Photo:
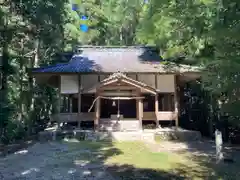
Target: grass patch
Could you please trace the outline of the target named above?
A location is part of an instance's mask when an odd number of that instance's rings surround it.
[[[141,142],[122,142],[118,143],[114,143],[114,146],[118,149],[120,149],[121,153],[115,156],[108,157],[105,162],[105,165],[109,166],[108,170],[116,177],[121,177],[121,179],[130,179],[128,180],[135,179],[187,179],[185,178],[194,179],[202,179],[206,174],[210,172],[209,169],[202,167],[198,164],[192,160],[186,155],[167,152],[152,152]]]
[[[158,153],[150,152],[149,150],[143,143],[139,142],[120,142],[114,144],[117,149],[120,149],[121,153],[117,155],[110,157],[106,160],[106,164],[111,165],[131,165],[137,168],[144,168],[157,169],[168,170],[172,168],[172,167],[176,165],[176,162],[182,162],[183,160],[181,156],[177,156],[176,154],[166,153],[167,152]]]
[[[172,153],[168,152],[157,152],[159,153],[152,152],[141,142],[94,142],[83,141],[76,143],[67,143],[70,151],[72,150],[80,153],[74,154],[75,160],[80,160],[88,161],[91,163],[101,164],[106,167],[109,172],[115,177],[122,179],[129,179],[127,180],[136,179],[205,179],[235,179],[239,176],[238,172],[239,168],[236,164],[230,165],[217,165],[213,162],[209,162],[209,159],[205,157],[196,157],[189,153],[181,154]],[[82,150],[89,150],[89,152],[83,155]]]

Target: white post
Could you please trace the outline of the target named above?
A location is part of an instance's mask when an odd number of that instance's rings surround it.
[[[216,163],[222,162],[221,161],[223,158],[222,148],[223,144],[222,135],[221,130],[220,132],[217,128],[215,132],[215,136],[216,152]]]

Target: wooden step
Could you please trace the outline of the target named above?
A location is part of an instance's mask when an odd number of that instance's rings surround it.
[[[139,129],[139,121],[137,120],[124,120],[120,121],[110,120],[100,120],[99,125],[99,129],[101,130],[120,131],[138,131]]]

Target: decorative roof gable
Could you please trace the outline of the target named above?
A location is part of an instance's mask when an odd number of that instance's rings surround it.
[[[155,88],[151,87],[146,84],[128,77],[123,73],[119,72],[111,74],[109,77],[108,77],[103,80],[97,85],[87,90],[86,92],[91,91],[94,89],[98,89],[111,84],[117,83],[122,84],[120,83],[124,83],[137,88],[142,89],[153,94],[156,94],[157,92]]]

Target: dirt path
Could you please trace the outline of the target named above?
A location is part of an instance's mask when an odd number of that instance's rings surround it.
[[[35,180],[39,179],[44,180],[72,180],[76,179],[95,180],[111,180],[113,179],[105,170],[102,163],[98,162],[92,162],[88,159],[90,159],[93,152],[90,150],[83,150],[79,149],[73,150],[69,150],[67,145],[62,143],[52,142],[53,143],[40,144],[38,143],[27,149],[5,157],[0,159],[0,180]]]

